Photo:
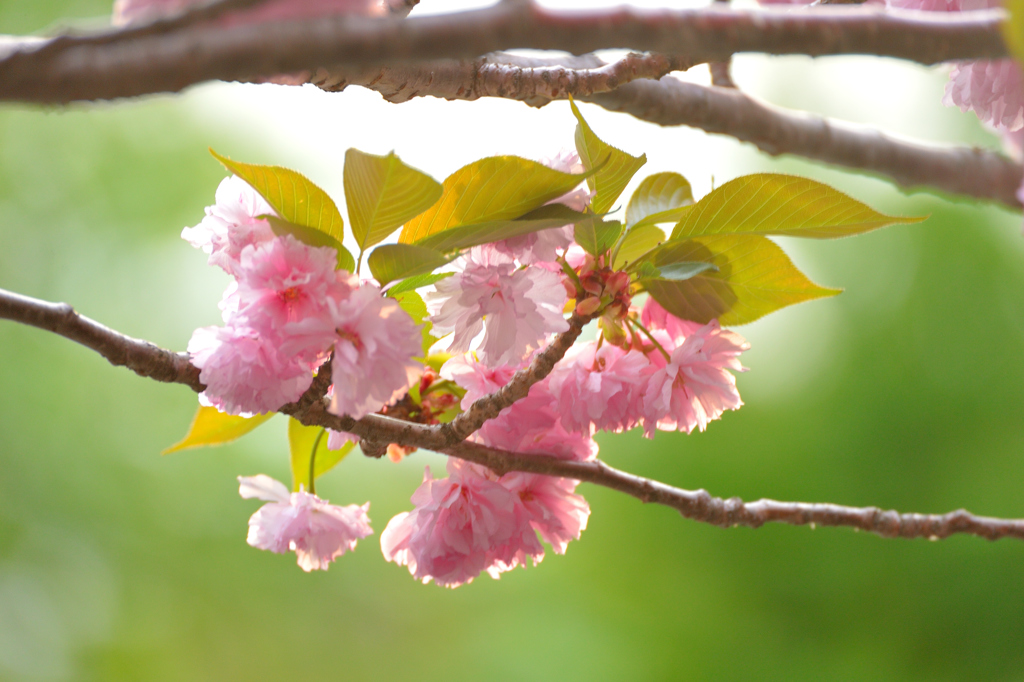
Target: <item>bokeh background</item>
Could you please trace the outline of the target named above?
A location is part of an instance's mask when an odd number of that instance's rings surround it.
[[[160,450],[182,437],[197,403],[188,389],[143,380],[56,336],[4,321],[0,331],[0,679],[198,681],[320,679],[514,680],[733,679],[812,680],[1024,680],[1024,543],[957,537],[941,542],[888,540],[843,529],[718,529],[594,486],[581,486],[593,509],[589,528],[564,557],[549,553],[542,565],[451,590],[416,583],[403,568],[383,562],[375,535],[320,574],[304,575],[292,558],[254,550],[245,544],[246,522],[258,503],[239,499],[235,477],[262,472],[289,480],[283,417],[234,444],[161,457]],[[931,214],[926,222],[833,242],[783,242],[796,261],[819,283],[848,289],[840,297],[796,306],[739,330],[753,342],[739,386],[747,404],[699,434],[661,434],[653,443],[633,434],[601,437],[602,457],[616,467],[719,495],[821,501],[938,513],[962,507],[988,515],[1024,517],[1024,245],[1020,213],[928,193],[903,194],[881,181],[788,159],[773,159],[728,139],[680,128],[662,129],[584,106],[593,128],[608,141],[651,159],[641,174],[673,169],[688,176],[698,195],[739,174],[767,170],[815,176],[893,214]],[[511,153],[540,158],[572,143],[573,119],[564,102],[537,110],[510,101],[385,103],[374,93],[213,84],[176,96],[58,108],[0,106],[0,287],[63,302],[123,332],[181,350],[195,327],[216,323],[225,277],[178,237],[182,226],[198,223],[224,172],[205,150],[209,146],[241,160],[295,166],[340,199],[343,150],[390,151],[439,178],[482,154]],[[944,73],[884,60],[769,58],[739,57],[734,74],[742,87],[776,103],[875,124],[928,139],[998,146],[973,117],[940,106]],[[352,455],[318,484],[321,494],[340,504],[369,501],[376,531],[404,509],[426,466],[443,467],[440,457],[419,452],[398,465]],[[22,33],[106,14],[106,0],[0,0],[0,33]],[[452,6],[426,0],[421,11]],[[707,80],[699,66],[688,77]]]

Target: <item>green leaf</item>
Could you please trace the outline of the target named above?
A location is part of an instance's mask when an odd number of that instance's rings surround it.
[[[194,447],[226,444],[253,430],[271,418],[275,413],[258,414],[252,417],[245,417],[225,414],[215,408],[201,405],[198,409],[188,432],[183,440],[164,450],[161,454],[167,454]]]
[[[355,270],[355,261],[351,254],[343,245],[330,235],[312,228],[295,224],[274,216],[268,215],[264,218],[269,222],[274,233],[280,236],[290,234],[304,243],[316,247],[330,247],[337,250],[337,268],[351,272]]]
[[[646,155],[634,157],[604,142],[597,137],[581,115],[574,101],[570,98],[570,105],[578,123],[575,135],[576,147],[585,168],[589,171],[597,170],[586,182],[595,193],[591,201],[591,208],[595,213],[602,214],[609,211],[637,170],[646,163]]]
[[[719,270],[700,273],[684,281],[670,281],[662,279],[642,279],[641,284],[667,310],[679,318],[705,323],[717,317],[722,325],[736,325],[751,322],[769,313],[795,303],[838,294],[840,290],[821,287],[812,282],[794,266],[782,249],[765,237],[753,235],[721,235],[665,243],[641,263],[651,263],[659,269],[678,263],[705,262],[714,264]]]
[[[704,272],[711,271],[718,271],[718,267],[714,263],[698,261],[684,261],[661,266],[658,270],[658,274],[657,279],[671,281],[684,281]]]
[[[441,197],[442,185],[429,176],[406,165],[392,152],[385,156],[375,156],[352,148],[346,151],[344,166],[344,188],[351,230],[361,251],[380,242],[402,224],[431,207]]]
[[[809,179],[779,174],[756,174],[735,179],[712,191],[686,212],[672,232],[672,239],[718,234],[769,234],[822,239],[841,237],[865,232],[896,223],[914,223],[925,219],[920,217],[895,217],[882,214],[862,203],[828,186]]]
[[[275,210],[281,218],[291,223],[311,228],[327,234],[339,242],[344,241],[344,225],[342,217],[333,200],[321,189],[304,176],[295,171],[283,167],[249,164],[233,161],[210,149],[211,154],[229,170],[252,186]]]
[[[534,161],[513,156],[498,156],[481,159],[460,169],[444,180],[441,198],[425,212],[406,223],[398,240],[402,243],[416,243],[433,234],[458,226],[517,218],[570,191],[586,178],[586,174],[577,175],[559,172]]]
[[[423,246],[444,252],[463,249],[478,245],[499,241],[547,229],[556,228],[586,220],[594,216],[575,211],[561,204],[549,204],[541,207],[513,220],[498,220],[455,227],[431,235],[414,243],[419,246]]]
[[[317,426],[306,426],[294,418],[289,418],[288,435],[291,467],[293,479],[293,490],[298,491],[301,485],[306,491],[311,491],[310,472],[310,461],[315,445],[316,451],[314,465],[314,480],[333,468],[353,449],[354,445],[351,441],[347,442],[338,450],[329,450],[327,446],[328,436],[325,428]]]
[[[427,307],[422,297],[416,291],[405,291],[394,296],[399,305],[412,319],[414,323],[421,325],[423,357],[427,357],[430,347],[438,340],[429,332],[432,328],[432,323],[429,319]]]
[[[682,175],[670,172],[663,172],[645,178],[633,194],[626,209],[626,225],[632,227],[639,225],[676,222],[681,218],[685,207],[694,203],[690,184]]]
[[[374,277],[382,287],[389,282],[431,272],[438,267],[445,265],[448,261],[444,254],[432,249],[412,244],[385,244],[376,247],[367,259],[367,263]]]
[[[641,257],[665,241],[665,233],[653,223],[633,226],[626,234],[619,245],[613,264],[613,269],[621,269],[627,265],[636,261]]]
[[[575,241],[588,253],[597,256],[605,252],[613,246],[620,236],[622,229],[622,224],[618,221],[604,221],[592,216],[590,220],[581,221],[575,225]]]
[[[399,294],[431,285],[454,274],[450,272],[444,273],[430,273],[407,278],[387,289],[386,294],[388,296],[395,297]]]

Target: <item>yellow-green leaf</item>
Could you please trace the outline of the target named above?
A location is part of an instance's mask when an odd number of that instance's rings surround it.
[[[211,154],[229,170],[252,186],[272,206],[282,219],[295,224],[316,229],[329,235],[339,242],[344,240],[344,225],[342,217],[334,202],[324,191],[298,172],[282,167],[250,164],[234,161],[210,149]]]
[[[422,297],[416,291],[404,291],[393,296],[399,305],[410,317],[414,323],[421,326],[423,357],[426,357],[430,348],[438,339],[429,333],[432,328],[432,323],[429,319],[427,307]]]
[[[293,490],[297,491],[302,487],[309,492],[315,490],[310,480],[310,468],[311,458],[315,446],[314,480],[333,468],[353,449],[354,445],[351,441],[347,442],[338,450],[329,450],[327,446],[328,436],[325,428],[316,426],[306,426],[294,418],[289,418],[288,435],[291,467],[293,479]]]
[[[823,239],[841,237],[870,231],[890,224],[919,222],[925,218],[887,216],[835,189],[810,179],[778,174],[757,174],[737,178],[712,191],[687,211],[672,232],[672,239],[719,234],[767,234]]]
[[[620,236],[622,229],[622,224],[618,221],[604,221],[591,216],[591,219],[580,222],[575,225],[574,236],[576,242],[588,253],[595,256],[601,255],[613,246]]]
[[[681,218],[684,207],[694,204],[690,183],[681,175],[670,171],[649,176],[643,180],[630,199],[626,211],[626,225],[632,228],[639,225],[676,222]]]
[[[430,207],[441,197],[442,185],[429,176],[406,165],[392,152],[385,156],[375,156],[352,148],[346,151],[344,166],[344,187],[351,229],[359,248],[363,250],[380,242],[401,225]]]
[[[430,272],[448,262],[448,258],[443,254],[433,249],[411,244],[385,244],[377,247],[368,257],[367,263],[373,275],[382,287],[389,282]]]
[[[258,414],[252,417],[245,417],[225,414],[215,408],[200,405],[187,434],[183,440],[164,450],[161,454],[167,454],[190,448],[213,445],[219,445],[231,442],[253,430],[271,418],[275,413]]]
[[[712,262],[719,270],[703,272],[683,281],[670,281],[659,279],[643,279],[640,284],[668,311],[681,318],[706,323],[717,317],[722,325],[736,325],[751,322],[769,313],[795,303],[838,294],[840,290],[821,287],[812,282],[796,268],[783,250],[767,238],[755,235],[720,235],[665,243],[644,260],[659,268],[676,263],[689,262]]]
[[[591,201],[591,209],[599,215],[609,211],[635,173],[646,163],[646,154],[635,157],[604,142],[594,133],[582,116],[574,101],[570,97],[570,105],[578,123],[575,135],[576,147],[585,168],[589,171],[597,171],[587,179],[588,184],[595,193]]]
[[[517,218],[570,191],[584,180],[586,176],[559,172],[534,161],[514,156],[498,156],[481,159],[460,169],[444,180],[441,198],[425,212],[406,223],[398,240],[402,243],[416,243],[433,234],[458,226]]]
[[[295,224],[274,216],[266,216],[274,233],[280,236],[290,234],[304,243],[316,247],[328,246],[335,249],[337,253],[337,268],[351,272],[355,270],[355,261],[351,254],[343,245],[330,235],[310,227]]]
[[[641,257],[665,241],[665,234],[660,228],[653,224],[645,224],[632,227],[622,240],[616,253],[613,265],[613,269],[621,269],[627,265],[636,261]]]
[[[513,220],[499,220],[460,226],[444,230],[417,241],[416,245],[430,248],[444,252],[464,249],[474,246],[512,238],[546,229],[556,228],[586,220],[594,216],[575,211],[562,204],[549,204],[541,207]]]
[[[1024,0],[1005,0],[1003,5],[1009,13],[1009,18],[1001,24],[1004,39],[1013,54],[1019,62],[1024,60]]]
[[[430,273],[406,278],[399,283],[387,288],[386,295],[392,297],[397,297],[398,294],[414,290],[431,285],[454,274],[450,272],[445,273]]]

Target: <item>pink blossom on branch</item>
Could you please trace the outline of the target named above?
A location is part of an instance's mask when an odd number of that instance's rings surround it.
[[[449,478],[435,480],[426,469],[423,482],[410,499],[416,508],[393,517],[381,536],[381,548],[385,559],[407,567],[412,575],[425,583],[432,580],[441,586],[454,587],[470,582],[486,569],[494,578],[521,563],[528,557],[535,563],[542,559],[544,552],[529,522],[525,509],[517,508],[517,497],[494,479],[493,473],[478,465],[450,458],[447,467]]]
[[[206,208],[206,216],[197,226],[184,228],[181,235],[186,241],[210,255],[208,263],[220,267],[230,274],[236,275],[240,266],[239,262],[243,249],[248,246],[261,244],[274,238],[274,234],[268,222],[258,217],[277,214],[264,199],[247,183],[236,176],[230,176],[221,182],[216,192],[216,204]]]
[[[188,345],[192,364],[201,370],[200,379],[207,387],[199,397],[202,404],[209,405],[229,414],[253,414],[275,411],[286,403],[297,400],[313,381],[313,365],[281,352],[274,340],[262,337],[251,329],[228,327],[206,327],[196,329]]]
[[[257,498],[268,502],[250,517],[247,541],[249,545],[277,553],[296,552],[298,565],[306,572],[319,569],[326,570],[331,562],[356,546],[358,540],[373,534],[367,514],[370,503],[342,507],[330,504],[315,495],[303,491],[291,493],[283,484],[265,475],[261,474],[253,477],[238,477],[240,495],[245,499]]]
[[[323,315],[284,326],[288,340],[283,347],[289,352],[298,354],[333,345],[334,354],[332,368],[333,392],[331,410],[336,414],[360,418],[377,411],[403,395],[422,372],[422,364],[412,359],[422,353],[419,329],[394,299],[382,297],[378,288],[372,285],[363,285],[344,298],[327,297]]]
[[[750,348],[749,344],[737,333],[721,329],[717,321],[712,321],[687,337],[671,351],[670,359],[652,374],[645,388],[643,418],[645,435],[652,438],[656,428],[662,430],[680,430],[689,433],[697,426],[702,432],[711,420],[718,419],[726,409],[735,410],[742,405],[734,377],[729,371],[745,371],[738,359],[739,354]]]
[[[563,555],[570,540],[578,539],[586,527],[590,512],[589,505],[583,497],[574,493],[579,481],[542,475],[519,472],[512,472],[501,477],[500,483],[515,495],[528,513],[531,525],[540,535],[542,539],[550,544],[556,553]]]
[[[562,311],[567,295],[558,274],[537,267],[517,268],[512,259],[490,247],[474,247],[455,264],[461,270],[435,284],[435,291],[427,294],[426,299],[435,331],[440,334],[454,333],[449,350],[456,354],[470,350],[475,338],[483,331],[484,335],[477,351],[480,360],[490,366],[518,363],[530,352],[539,348],[550,335],[567,330],[568,326]]]
[[[288,234],[260,244],[247,247],[242,251],[237,275],[238,285],[226,298],[222,306],[229,315],[228,323],[237,326],[243,325],[270,339],[282,339],[288,324],[311,318],[321,318],[327,314],[327,301],[345,299],[358,285],[358,279],[345,271],[336,271],[337,251],[330,247],[311,247]],[[330,343],[324,343],[318,348],[313,348],[308,354],[312,359],[321,355]]]
[[[1014,59],[991,61],[973,61],[961,62],[954,66],[946,87],[943,103],[948,106],[958,106],[963,112],[974,111],[983,122],[1000,130],[1011,132],[1024,128],[1024,74]]]

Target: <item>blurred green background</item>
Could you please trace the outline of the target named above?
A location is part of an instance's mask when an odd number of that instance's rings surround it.
[[[718,529],[594,486],[581,486],[593,509],[589,528],[564,557],[549,553],[542,565],[451,590],[417,584],[403,568],[383,562],[374,535],[323,573],[305,575],[289,556],[256,551],[245,544],[246,519],[259,505],[238,498],[235,477],[263,472],[288,480],[283,417],[233,445],[160,457],[159,451],[183,435],[197,402],[188,389],[142,380],[63,338],[3,321],[0,335],[0,680],[28,680],[523,679],[1024,680],[1024,542],[957,537],[941,542],[887,540],[842,529]],[[932,216],[924,223],[837,242],[783,244],[816,281],[848,290],[837,298],[798,306],[741,330],[754,344],[739,384],[747,405],[698,435],[666,434],[651,443],[634,434],[602,438],[602,457],[614,466],[722,496],[767,497],[942,512],[962,507],[987,515],[1024,517],[1024,295],[1020,214],[926,194],[904,196],[881,182],[788,160],[774,161],[722,138],[708,138],[716,153],[678,161],[729,176],[761,170],[803,173],[835,184],[885,211]],[[223,172],[205,152],[209,144],[246,160],[335,167],[327,188],[337,193],[336,163],[313,145],[290,153],[212,104],[248,90],[217,99],[206,93],[61,109],[0,107],[0,287],[47,299],[69,301],[80,311],[128,334],[181,350],[195,327],[219,322],[216,304],[227,280],[177,237],[182,226],[198,222]],[[339,505],[369,500],[376,532],[405,508],[425,466],[442,459],[419,453],[398,465],[351,456],[317,487]],[[920,134],[994,145],[972,118],[939,107],[943,76],[923,74],[929,94],[904,124]],[[0,32],[29,32],[65,16],[100,16],[107,2],[0,1]],[[792,75],[760,85],[776,102],[826,110],[845,106]],[[558,104],[540,112],[501,102],[527,133],[554,117],[572,122]],[[439,178],[456,164],[456,147],[478,157],[480,144],[466,132],[448,156],[418,163]],[[595,127],[628,144],[632,122],[590,109]],[[672,149],[695,143],[697,132],[634,128]],[[481,102],[441,110],[470,115]],[[739,64],[738,75],[753,79],[757,69]],[[823,68],[796,61],[792,70]]]

